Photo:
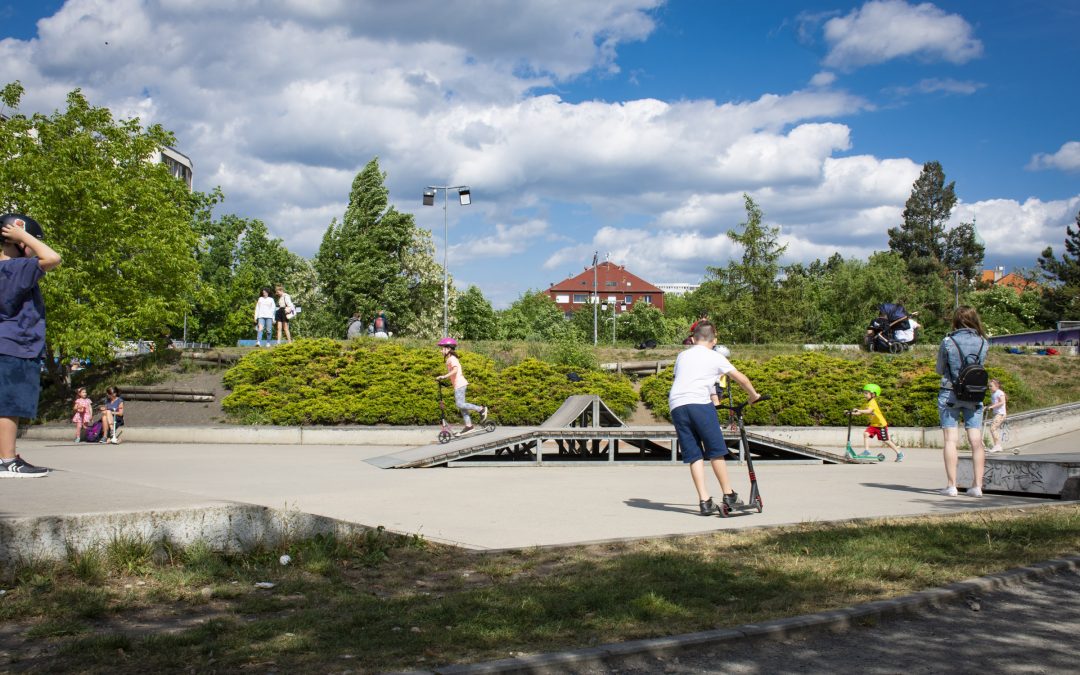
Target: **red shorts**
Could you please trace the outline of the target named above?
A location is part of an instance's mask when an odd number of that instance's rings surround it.
[[[889,440],[888,427],[884,427],[868,426],[865,431],[870,438],[876,438],[884,442]]]

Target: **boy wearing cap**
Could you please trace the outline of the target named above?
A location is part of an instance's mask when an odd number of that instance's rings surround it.
[[[40,389],[41,362],[45,352],[45,307],[38,283],[47,271],[60,265],[61,257],[43,241],[43,230],[35,220],[20,214],[6,214],[0,218],[0,346],[0,478],[25,478],[46,476],[50,469],[34,466],[19,457],[16,452],[18,418],[36,418]]]
[[[896,453],[895,461],[900,462],[904,460],[904,455],[889,437],[887,422],[878,404],[877,397],[881,392],[881,388],[877,384],[869,383],[863,387],[863,392],[868,402],[867,409],[852,409],[849,413],[853,415],[871,415],[870,425],[863,431],[864,449],[860,456],[865,457],[871,457],[868,446],[870,437],[878,438]]]

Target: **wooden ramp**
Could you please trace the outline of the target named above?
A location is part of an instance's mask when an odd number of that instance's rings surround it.
[[[614,462],[636,464],[679,463],[680,457],[675,430],[671,425],[627,427],[597,395],[576,395],[568,398],[553,415],[538,427],[503,427],[489,433],[477,433],[442,444],[435,443],[408,449],[366,460],[379,468],[416,468],[448,466],[594,465]],[[748,448],[741,448],[738,433],[725,429],[725,438],[734,456],[741,459],[747,451],[757,458],[775,462],[827,464],[852,463],[849,459],[808,447],[755,434],[747,433]]]

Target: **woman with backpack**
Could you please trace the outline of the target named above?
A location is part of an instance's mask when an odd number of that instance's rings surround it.
[[[958,455],[959,423],[963,422],[972,451],[973,471],[973,484],[966,492],[968,496],[981,497],[985,459],[985,450],[981,432],[983,409],[983,399],[988,383],[984,365],[989,346],[981,320],[976,310],[968,306],[959,306],[952,317],[952,331],[942,339],[937,358],[936,371],[941,377],[938,399],[939,416],[944,438],[944,457],[947,485],[940,493],[946,496],[956,496],[958,492],[956,482]]]

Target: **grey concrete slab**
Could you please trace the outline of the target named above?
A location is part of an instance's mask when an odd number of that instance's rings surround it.
[[[158,509],[163,502],[234,501],[313,514],[480,549],[500,549],[697,533],[754,526],[841,520],[855,517],[936,514],[1039,502],[1034,498],[996,495],[980,499],[939,496],[945,478],[940,450],[907,448],[905,462],[862,465],[756,465],[766,511],[727,518],[697,516],[697,502],[686,467],[679,465],[593,465],[586,467],[469,467],[399,470],[378,469],[365,460],[400,449],[389,446],[196,444],[140,443],[90,447],[37,440],[20,440],[19,451],[29,461],[59,470],[45,479],[3,481],[0,485],[0,518],[51,516],[114,508],[135,508],[141,501]],[[736,490],[745,496],[749,492],[745,467],[729,466]],[[1061,442],[1076,447],[1080,431]],[[720,490],[710,477],[714,495]]]

